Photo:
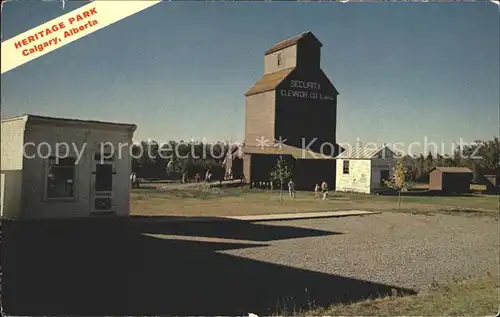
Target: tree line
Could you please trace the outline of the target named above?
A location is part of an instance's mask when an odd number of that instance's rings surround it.
[[[477,141],[472,144],[466,145],[461,148],[457,147],[452,155],[442,155],[438,154],[434,157],[430,152],[426,155],[414,156],[406,156],[406,160],[409,166],[410,175],[415,182],[421,182],[425,183],[429,181],[429,170],[436,166],[445,167],[467,167],[474,172],[474,182],[481,182],[485,175],[497,175],[499,171],[500,157],[500,139],[496,137],[492,140],[486,141]]]
[[[141,178],[174,179],[191,180],[197,172],[202,175],[210,168],[214,180],[224,176],[224,161],[228,152],[236,149],[238,145],[225,142],[207,143],[195,142],[171,141],[161,144],[156,141],[144,141],[139,144],[135,145],[133,149],[132,170]],[[500,140],[496,136],[493,140],[476,142],[456,149],[452,155],[432,155],[431,153],[405,157],[413,182],[429,182],[429,170],[436,166],[457,167],[469,167],[474,173],[474,180],[480,182],[484,175],[494,175],[499,172],[500,154]]]
[[[202,176],[209,169],[213,177],[211,178],[216,180],[224,176],[224,161],[228,152],[237,147],[226,142],[206,143],[198,142],[170,141],[165,143],[161,143],[154,141],[143,141],[133,146],[132,153],[132,171],[136,173],[139,178],[158,179],[175,179],[185,181],[192,179],[198,173]]]

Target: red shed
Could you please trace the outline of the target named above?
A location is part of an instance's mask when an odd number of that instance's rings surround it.
[[[470,184],[473,178],[473,172],[469,168],[463,167],[433,167],[429,172],[429,190],[435,190],[450,193],[466,193],[470,192]]]

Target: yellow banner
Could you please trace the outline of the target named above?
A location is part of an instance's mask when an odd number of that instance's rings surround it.
[[[161,2],[157,0],[143,0],[141,1],[94,1],[73,11],[54,19],[3,42],[1,46],[1,73],[3,74],[30,61],[42,56],[111,24]]]

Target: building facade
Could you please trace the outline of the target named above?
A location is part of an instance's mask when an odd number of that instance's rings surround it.
[[[2,120],[1,134],[2,218],[24,219],[75,218],[110,214],[121,216],[129,216],[129,203],[131,164],[130,146],[136,125],[44,117],[31,115]]]
[[[367,148],[361,147],[349,148],[337,156],[336,185],[335,190],[345,192],[356,192],[370,194],[385,187],[385,180],[389,179],[391,171],[391,166],[394,162],[394,153],[384,145],[383,147],[375,147]]]
[[[266,52],[264,58],[264,75],[246,92],[245,127],[245,137],[243,149],[243,171],[245,179],[249,182],[268,181],[270,172],[279,155],[286,156],[293,167],[293,177],[298,188],[312,188],[315,183],[326,181],[333,186],[335,179],[335,160],[330,159],[339,153],[336,142],[337,90],[322,70],[320,66],[322,43],[310,32],[306,32],[292,38],[279,42]]]
[[[429,190],[438,191],[449,194],[454,193],[470,193],[470,185],[473,179],[473,171],[466,167],[433,167],[429,172]]]

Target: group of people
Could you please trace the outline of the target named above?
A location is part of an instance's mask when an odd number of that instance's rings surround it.
[[[134,188],[139,188],[139,179],[137,176],[136,172],[132,172],[130,176],[130,181],[133,189]],[[210,182],[212,179],[212,174],[210,170],[211,169],[208,169],[205,174],[205,180],[206,182]],[[201,181],[201,177],[200,173],[196,173],[196,174],[194,177],[195,182],[199,182]]]
[[[322,196],[322,200],[325,200],[328,196],[328,184],[324,181],[323,183],[322,181],[321,187],[317,184],[316,184],[314,189],[315,193],[315,197],[318,197],[319,195],[320,190],[321,190]]]
[[[205,180],[206,182],[210,182],[212,177],[212,173],[211,173],[210,169],[208,169],[205,174]],[[196,173],[194,177],[195,182],[200,182],[201,178],[201,177],[200,173]]]
[[[316,184],[314,188],[315,197],[319,197],[320,192],[321,190],[322,198],[324,201],[328,196],[328,185],[325,181],[320,185]],[[289,194],[291,198],[296,198],[296,193],[295,184],[292,179],[288,183]],[[139,179],[134,171],[130,177],[132,188],[139,188]],[[205,182],[211,182],[212,174],[210,170],[207,170],[205,176]],[[195,177],[195,182],[199,182],[201,179],[200,173],[196,173]]]
[[[317,184],[314,186],[315,197],[319,197],[320,191],[321,191],[322,196],[322,200],[326,200],[328,196],[328,185],[324,180],[321,185]],[[291,198],[295,198],[296,197],[296,193],[295,184],[291,179],[288,184],[289,194]]]

